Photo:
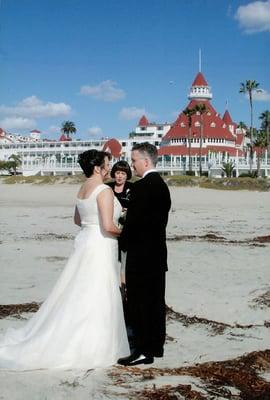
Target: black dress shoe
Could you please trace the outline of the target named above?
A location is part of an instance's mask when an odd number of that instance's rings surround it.
[[[129,366],[133,366],[141,364],[152,364],[154,361],[154,357],[150,356],[146,356],[142,355],[140,356],[134,361],[129,364]]]
[[[137,352],[134,352],[134,353],[127,357],[121,358],[118,360],[118,364],[126,366],[132,366],[142,364],[150,364],[154,362],[154,358],[153,357],[145,356],[144,355]]]
[[[153,353],[154,358],[155,357],[162,358],[164,354],[163,350],[159,351],[157,351]]]

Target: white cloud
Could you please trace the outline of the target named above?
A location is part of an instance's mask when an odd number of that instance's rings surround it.
[[[87,131],[87,133],[91,136],[97,136],[102,134],[102,130],[101,128],[97,126],[92,126],[94,127],[90,127]]]
[[[264,89],[260,89],[260,91],[256,92],[256,90],[253,94],[253,99],[256,101],[270,101],[270,93],[269,93],[265,90]]]
[[[117,88],[117,83],[113,81],[109,80],[107,80],[102,82],[95,86],[82,86],[80,90],[80,94],[83,95],[88,95],[98,100],[109,101],[107,102],[112,102],[120,100],[124,98],[126,94],[125,93],[123,89]]]
[[[61,127],[53,125],[48,128],[48,132],[53,133],[60,133],[61,129]]]
[[[138,108],[133,106],[131,107],[124,107],[120,110],[119,115],[119,119],[124,120],[131,120],[140,118],[144,115],[146,116],[148,120],[152,120],[152,121],[157,118],[157,115],[156,115],[145,110],[145,108]]]
[[[142,116],[147,114],[145,109],[144,108],[130,107],[126,107],[122,108],[119,114],[119,118],[123,120],[130,120],[142,117]]]
[[[32,129],[36,127],[36,122],[35,120],[21,117],[8,117],[0,121],[0,126],[5,130],[21,130]]]
[[[49,102],[45,103],[37,97],[33,95],[24,99],[16,105],[12,107],[10,107],[3,105],[0,106],[0,113],[8,115],[13,115],[18,117],[31,118],[48,118],[52,117],[65,116],[69,115],[71,111],[71,107],[64,103],[55,103]]]
[[[247,33],[254,33],[259,32],[270,31],[270,0],[265,1],[258,1],[252,2],[246,5],[238,7],[235,15],[235,19],[239,22],[241,28]]]

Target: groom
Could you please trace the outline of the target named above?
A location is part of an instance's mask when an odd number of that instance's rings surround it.
[[[127,316],[134,335],[134,348],[130,356],[117,360],[120,365],[152,364],[155,357],[162,357],[166,331],[165,324],[165,275],[167,268],[166,227],[171,203],[169,189],[155,168],[158,156],[156,147],[147,142],[133,145],[131,157],[133,169],[136,175],[143,178],[134,183],[125,224],[120,237],[120,245],[123,251],[127,251],[126,270]]]

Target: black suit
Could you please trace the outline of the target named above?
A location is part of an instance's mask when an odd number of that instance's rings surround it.
[[[166,228],[171,201],[168,187],[157,172],[150,172],[142,179],[134,183],[132,190],[126,221],[120,238],[121,248],[127,251],[126,276],[128,311],[128,322],[132,327],[135,337],[135,346],[138,351],[148,356],[162,356],[165,339],[165,274],[167,266]]]

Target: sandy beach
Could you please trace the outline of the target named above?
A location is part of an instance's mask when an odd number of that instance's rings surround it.
[[[168,369],[187,368],[203,363],[228,361],[252,352],[264,351],[270,347],[270,320],[269,316],[270,296],[270,274],[269,270],[270,248],[269,238],[270,232],[270,192],[223,191],[195,188],[170,187],[172,204],[167,232],[169,256],[166,300],[168,308],[167,340],[164,359],[156,359],[153,368],[140,367],[133,370],[116,366],[107,370],[89,371],[52,371],[16,372],[0,371],[1,400],[38,399],[116,399],[121,395],[122,399],[150,398],[144,393],[153,389],[153,385],[160,390],[167,385],[190,386],[191,390],[210,400],[208,380],[193,373],[165,373]],[[74,237],[79,230],[73,223],[74,204],[79,185],[37,185],[21,184],[9,185],[0,183],[0,238],[1,260],[0,305],[41,302],[47,297],[72,250]],[[21,326],[32,313],[20,313],[0,319],[0,334],[10,326]],[[225,389],[241,400],[241,389],[235,384]],[[260,372],[260,379],[270,381],[269,366]],[[230,398],[225,396],[221,389],[214,399]]]

